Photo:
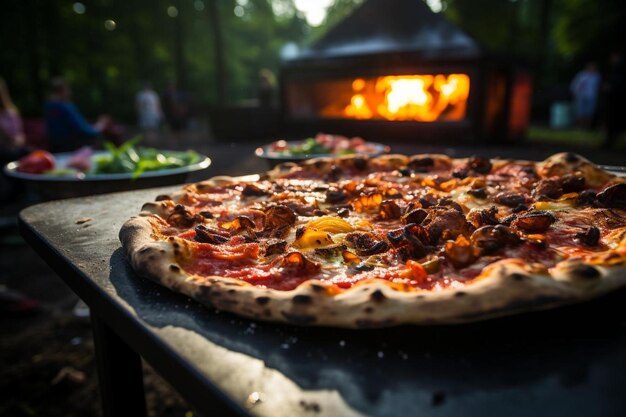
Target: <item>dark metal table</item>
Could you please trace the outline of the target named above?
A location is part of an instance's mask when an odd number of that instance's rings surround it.
[[[19,218],[23,236],[67,283],[91,307],[104,406],[106,415],[140,415],[144,414],[139,354],[203,415],[324,416],[377,415],[384,416],[529,415],[626,415],[626,316],[624,308],[626,292],[622,291],[582,305],[470,325],[430,327],[409,327],[364,331],[295,327],[255,322],[212,310],[136,276],[126,262],[116,235],[123,222],[165,189],[139,191],[44,203],[25,209]]]

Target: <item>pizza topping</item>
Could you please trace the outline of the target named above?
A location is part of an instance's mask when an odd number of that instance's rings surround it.
[[[353,231],[354,229],[352,225],[346,221],[336,217],[329,216],[325,216],[307,223],[308,226],[315,229],[331,233],[347,233]]]
[[[193,226],[196,222],[201,221],[202,216],[197,216],[188,210],[182,204],[177,204],[174,208],[172,213],[168,216],[167,220],[170,225],[181,228],[189,228]]]
[[[380,205],[379,210],[379,215],[382,220],[391,220],[400,218],[402,211],[400,207],[395,201],[391,200],[384,200]]]
[[[220,230],[215,229],[202,225],[198,225],[195,229],[195,236],[194,238],[197,242],[215,244],[221,244],[227,242],[231,236],[227,232]]]
[[[437,208],[431,208],[428,216],[422,224],[430,237],[430,243],[435,244],[440,240],[444,241],[450,239],[455,239],[459,234],[469,235],[473,227],[466,219],[464,215],[455,209]]]
[[[492,206],[487,209],[473,209],[468,213],[467,218],[472,225],[477,228],[488,225],[496,225],[500,223],[496,216],[498,212],[497,207]]]
[[[526,198],[521,194],[513,192],[499,192],[495,197],[495,202],[510,207],[515,207],[526,203]]]
[[[356,249],[358,255],[363,256],[369,256],[385,252],[389,249],[389,244],[383,240],[376,240],[373,234],[366,232],[350,232],[345,237],[345,241],[352,247]]]
[[[551,213],[544,211],[532,211],[519,217],[511,223],[511,226],[529,233],[540,233],[546,231],[550,226],[550,225],[556,221],[556,217]]]
[[[479,256],[489,255],[508,246],[513,246],[520,243],[520,239],[512,230],[505,226],[501,225],[494,226],[482,226],[471,234],[470,241],[475,250],[475,253]]]
[[[279,229],[285,227],[290,227],[294,225],[297,221],[297,217],[295,213],[292,209],[287,206],[283,205],[273,205],[268,208],[265,212],[265,229]]]
[[[575,238],[578,241],[588,246],[593,246],[597,245],[600,238],[600,231],[596,226],[591,226],[578,233],[576,233]]]
[[[309,227],[301,227],[296,230],[295,240],[293,244],[294,246],[302,248],[315,248],[322,247],[330,245],[334,243],[330,235],[326,232]]]
[[[596,198],[599,206],[607,208],[614,208],[619,209],[626,210],[626,183],[620,183],[609,186],[601,192],[597,194]]]
[[[402,223],[408,224],[412,223],[417,224],[421,224],[428,215],[427,211],[421,208],[413,210],[404,215],[401,219]]]
[[[254,183],[224,183],[185,188],[187,195],[163,198],[157,211],[169,213],[158,227],[161,236],[176,236],[198,250],[203,258],[181,264],[182,268],[192,274],[232,277],[273,289],[289,290],[314,277],[338,291],[370,278],[384,279],[407,288],[438,289],[462,284],[479,275],[488,264],[503,259],[520,258],[544,272],[564,259],[577,258],[607,264],[610,252],[620,245],[609,232],[626,226],[626,183],[600,182],[582,166],[576,172],[569,169],[556,176],[544,169],[540,178],[534,164],[473,158],[460,161],[434,155],[391,160],[374,158],[371,162],[352,159],[325,160],[273,171],[273,177]]]
[[[474,262],[475,258],[473,249],[469,241],[464,236],[458,235],[455,241],[446,241],[444,248],[444,252],[446,257],[452,264],[456,268],[462,268]]]
[[[303,276],[301,275],[309,276],[317,274],[321,269],[321,265],[309,260],[301,252],[294,251],[276,259],[272,264],[273,267],[282,269],[282,272],[291,274],[295,276]]]

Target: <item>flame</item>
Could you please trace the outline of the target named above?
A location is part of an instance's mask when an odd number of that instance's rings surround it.
[[[378,77],[375,81],[373,89],[367,89],[368,81],[361,78],[355,79],[352,83],[353,94],[349,105],[344,108],[344,116],[358,119],[381,118],[389,120],[410,120],[431,122],[437,120],[460,120],[464,118],[470,86],[469,77],[465,74],[453,74],[445,75],[418,75],[388,76]]]

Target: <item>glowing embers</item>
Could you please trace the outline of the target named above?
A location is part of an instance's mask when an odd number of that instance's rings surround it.
[[[469,77],[465,74],[454,74],[444,75],[433,75],[382,76],[375,79],[355,79],[352,83],[352,96],[348,105],[344,107],[343,117],[358,119],[373,119],[400,120],[430,122],[439,120],[446,121],[457,121],[465,118],[470,85]]]

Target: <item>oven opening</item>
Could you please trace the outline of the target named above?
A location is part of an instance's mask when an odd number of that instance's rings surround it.
[[[460,121],[465,119],[470,88],[470,77],[466,74],[416,74],[350,78],[330,80],[319,80],[291,83],[287,87],[287,104],[291,115],[296,118],[309,119],[346,119],[427,122]]]

